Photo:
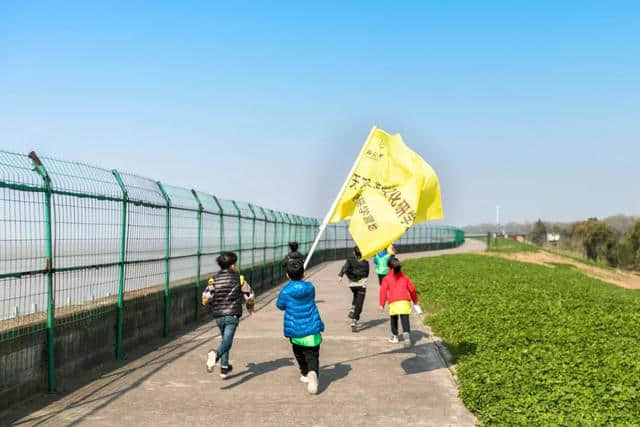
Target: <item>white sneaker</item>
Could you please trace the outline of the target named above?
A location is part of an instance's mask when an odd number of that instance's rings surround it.
[[[412,345],[410,334],[411,333],[405,332],[403,334],[403,343],[405,348],[410,348]]]
[[[211,350],[208,354],[208,358],[206,363],[206,367],[208,372],[211,373],[217,362],[217,356],[215,351]]]
[[[305,376],[300,376],[300,381],[305,384],[309,382],[309,379]]]
[[[318,390],[318,379],[317,375],[315,371],[310,371],[307,375],[307,380],[308,382],[307,387],[307,391],[311,394],[317,394]]]
[[[399,343],[399,340],[397,335],[392,335],[390,339],[389,338],[389,342],[395,344]]]

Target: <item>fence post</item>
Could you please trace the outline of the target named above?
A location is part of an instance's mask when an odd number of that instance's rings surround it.
[[[315,239],[315,236],[312,229],[312,223],[310,218],[306,217],[305,216],[306,228],[306,237],[307,243],[306,241],[307,248],[307,252],[311,249],[311,245]]]
[[[124,183],[118,171],[114,168],[112,172],[122,192],[122,196],[121,227],[120,245],[119,266],[119,274],[117,308],[116,352],[116,360],[124,360],[122,345],[123,327],[123,297],[125,285],[125,273],[126,251],[127,227],[127,214],[128,192]]]
[[[224,211],[216,196],[212,195],[213,199],[218,207],[219,212],[219,216],[220,246],[220,252],[224,252],[225,248],[224,231],[224,222],[223,217]]]
[[[199,318],[200,310],[200,303],[199,292],[201,281],[201,264],[202,242],[202,218],[204,209],[202,204],[195,190],[193,188],[191,191],[198,205],[198,225],[197,246],[196,261],[197,259],[196,268],[195,298],[195,318],[196,322]]]
[[[252,232],[251,261],[250,278],[249,283],[253,284],[254,280],[253,281],[254,276],[255,262],[255,255],[256,247],[255,243],[256,215],[254,210],[251,204],[247,203],[248,206],[253,216],[252,221]]]
[[[274,236],[276,233],[276,225],[275,220],[269,218],[264,208],[258,206],[264,218],[263,237],[263,253],[262,274],[262,285],[265,286],[265,278],[267,266],[267,254],[268,250],[267,235],[267,229],[269,225],[269,222],[273,221],[274,227]],[[275,247],[272,252],[274,261],[275,259]],[[273,277],[273,267],[271,267],[271,277]]]
[[[164,337],[168,336],[169,330],[169,293],[170,271],[170,232],[171,228],[170,221],[171,200],[160,182],[158,180],[157,185],[166,203],[167,208],[166,210],[165,233],[165,269],[164,292],[164,306],[163,325],[164,323],[163,334]]]
[[[315,218],[313,219],[314,223],[314,235],[319,232],[319,224],[318,219]],[[323,261],[324,259],[324,253],[323,253],[318,262],[319,263]],[[319,244],[322,245],[322,237],[324,236],[321,236],[321,239]],[[326,245],[325,243],[323,250],[326,249]]]
[[[278,266],[278,274],[277,278],[278,280],[283,277],[284,273],[284,267],[281,260],[286,256],[288,242],[284,242],[284,230],[285,220],[284,216],[282,212],[278,211],[276,216],[275,212],[273,217],[276,217],[276,221],[279,221],[280,227],[280,245],[278,245],[278,238],[276,233],[274,231],[274,260],[276,259],[275,254],[278,252],[275,250],[279,249]]]
[[[296,242],[300,243],[300,239],[298,237],[298,231],[299,233],[298,226],[298,221],[296,215],[292,214],[290,214],[290,220],[293,227],[293,236],[292,240],[296,241]]]
[[[349,251],[348,250],[349,246],[348,243],[349,237],[348,239],[349,234],[348,229],[348,223],[345,222],[344,225],[344,245],[345,251],[344,249],[343,253],[345,256],[347,255]]]
[[[284,214],[286,215],[287,225],[288,230],[287,243],[291,242],[292,241],[291,236],[292,227],[291,218],[289,215],[290,214]]]
[[[300,216],[297,216],[297,220],[299,225],[300,235],[300,240],[301,251],[302,249],[303,251],[306,246],[306,228],[304,218]]]
[[[47,171],[36,153],[33,150],[28,156],[32,161],[35,171],[42,177],[44,185],[45,230],[46,242],[46,263],[45,268],[46,272],[47,292],[47,338],[48,344],[47,348],[48,370],[48,392],[54,392],[56,388],[55,379],[55,362],[54,358],[55,350],[55,307],[53,283],[54,265],[52,242],[52,219],[51,208],[52,188],[51,179]]]
[[[238,270],[241,271],[242,265],[242,239],[241,241],[242,235],[241,231],[242,225],[241,218],[242,218],[240,209],[238,207],[235,201],[233,200],[232,199],[232,203],[237,212],[238,224],[238,234],[237,232],[238,243],[237,247],[238,253],[238,266],[239,266]]]

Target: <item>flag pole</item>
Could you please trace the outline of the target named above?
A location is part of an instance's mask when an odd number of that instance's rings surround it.
[[[354,162],[353,166],[347,175],[342,186],[320,226],[318,233],[306,258],[304,264],[304,269],[306,269],[323,233],[328,224],[331,217],[348,184],[350,179],[354,172],[369,140],[377,128],[374,124],[371,130]]]

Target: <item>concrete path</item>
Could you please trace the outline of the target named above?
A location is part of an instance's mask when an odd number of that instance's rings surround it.
[[[377,307],[378,287],[373,268],[361,322],[363,327],[360,333],[351,333],[347,316],[351,295],[346,285],[337,285],[336,278],[341,262],[330,262],[310,270],[310,280],[316,285],[318,305],[326,327],[320,354],[321,369],[319,395],[307,395],[305,385],[299,382],[299,373],[289,343],[282,337],[282,313],[275,308],[276,289],[263,295],[257,305],[258,313],[241,321],[232,350],[234,374],[225,380],[219,379],[218,370],[209,375],[205,369],[206,353],[219,340],[217,328],[210,322],[196,327],[149,351],[132,356],[131,361],[115,368],[64,396],[45,396],[6,414],[5,421],[19,425],[173,426],[183,425],[255,426],[308,425],[312,426],[399,425],[441,426],[452,425],[473,425],[475,420],[459,399],[453,378],[432,338],[426,333],[419,317],[412,315],[414,347],[408,350],[387,341],[390,334],[388,315]],[[402,255],[402,259],[485,249],[481,242],[470,240],[461,247],[453,250]]]

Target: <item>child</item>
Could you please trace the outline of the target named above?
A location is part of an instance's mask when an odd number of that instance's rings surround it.
[[[225,379],[232,370],[232,366],[229,362],[229,355],[238,323],[243,311],[242,306],[245,301],[250,314],[253,314],[253,293],[251,287],[237,271],[237,255],[232,252],[222,252],[216,260],[221,269],[216,275],[214,279],[209,279],[208,285],[202,296],[203,304],[210,304],[212,313],[220,330],[221,341],[216,350],[209,351],[206,366],[208,372],[212,372],[217,363],[221,361],[220,372],[221,378]]]
[[[303,262],[299,260],[292,260],[287,263],[286,274],[290,281],[279,293],[276,304],[277,308],[284,311],[284,335],[291,340],[294,354],[299,365],[301,374],[300,381],[307,384],[307,391],[312,394],[316,394],[318,390],[319,362],[319,351],[322,340],[321,334],[324,330],[324,325],[321,319],[315,300],[315,289],[311,282],[302,281],[304,274]]]
[[[289,242],[288,244],[290,251],[285,257],[283,263],[284,268],[286,273],[286,266],[289,261],[295,259],[301,260],[304,264],[304,257],[300,252],[299,254],[298,249],[299,245],[298,242]]]
[[[418,302],[416,290],[410,279],[405,274],[401,272],[401,262],[395,257],[391,257],[388,262],[390,270],[388,274],[383,280],[380,289],[379,303],[382,309],[388,301],[392,336],[389,341],[392,343],[398,343],[398,317],[401,320],[403,329],[403,338],[405,347],[408,348],[412,345],[410,334],[410,326],[409,315],[411,311],[411,301],[416,304]]]
[[[351,310],[347,316],[352,319],[351,327],[352,332],[359,332],[359,327],[358,323],[361,314],[366,294],[366,282],[369,275],[369,262],[366,260],[361,260],[361,253],[358,247],[353,250],[354,258],[348,258],[339,273],[338,283],[342,283],[342,277],[346,274],[349,281],[349,286],[353,294]]]
[[[388,261],[392,255],[391,250],[392,246],[389,246],[389,248],[383,250],[377,254],[374,258],[374,263],[376,271],[379,281],[379,285],[381,285],[383,279],[388,273],[389,269],[388,265]]]

